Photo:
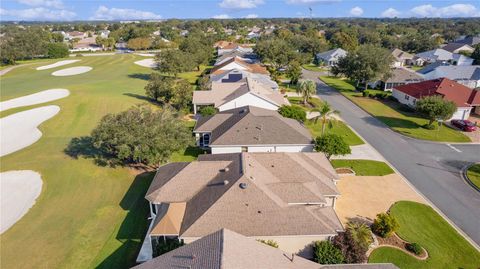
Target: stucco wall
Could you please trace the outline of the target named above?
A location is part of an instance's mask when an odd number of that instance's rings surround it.
[[[278,106],[264,100],[256,96],[249,93],[247,93],[237,98],[218,107],[219,111],[222,111],[241,107],[248,106],[253,106],[266,109],[273,110],[277,110]]]
[[[248,146],[248,152],[312,152],[313,150],[313,145],[286,146],[264,146],[261,145],[257,146]],[[212,154],[229,153],[237,153],[242,151],[242,147],[240,146],[224,147],[215,147],[214,145],[211,149]]]

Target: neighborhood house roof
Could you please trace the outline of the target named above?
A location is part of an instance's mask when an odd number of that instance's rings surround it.
[[[340,48],[338,48],[336,49],[330,50],[325,52],[319,53],[316,55],[318,59],[319,58],[325,60],[325,61],[336,60],[339,58],[346,56],[347,52],[344,50]]]
[[[414,97],[417,99],[419,99],[427,96],[438,95],[442,96],[445,100],[453,101],[458,107],[463,107],[476,106],[480,105],[480,92],[471,89],[465,86],[447,78],[440,78],[442,79],[437,79],[393,87],[397,90],[406,94]]]
[[[411,71],[405,68],[393,68],[391,74],[391,76],[385,81],[388,83],[394,83],[398,82],[403,83],[409,83],[422,81],[424,80],[423,76],[413,71]]]
[[[243,67],[246,71],[254,73],[266,74],[268,75],[269,73],[266,68],[262,66],[259,64],[253,63],[249,63],[239,57],[233,57],[212,68],[211,73],[211,74],[215,74],[222,73],[225,71],[225,67],[232,63],[235,63]]]
[[[234,57],[238,57],[245,61],[249,63],[253,62],[257,57],[256,56],[254,53],[242,51],[234,50],[223,54],[216,58],[215,64],[213,65],[218,65],[224,62],[225,61],[230,59]]]
[[[306,235],[331,235],[343,229],[341,224],[333,208],[325,205],[325,197],[340,195],[334,182],[339,177],[323,153],[233,153],[229,154],[201,155],[198,160],[187,164],[184,168],[172,175],[177,168],[168,165],[160,167],[146,195],[146,199],[155,204],[187,202],[179,234],[180,237],[201,237],[222,228],[232,229],[247,236],[283,236]]]
[[[473,48],[467,44],[461,43],[450,43],[441,48],[443,49],[450,52],[454,53],[457,50],[463,47],[467,50],[473,50]]]
[[[451,64],[447,62],[438,61],[427,65],[423,68],[419,70],[416,72],[424,75],[436,69],[437,67],[442,66],[450,66]]]
[[[480,36],[472,36],[468,37],[463,38],[465,39],[458,40],[455,42],[460,43],[467,44],[471,46],[476,46],[474,45],[480,44]]]
[[[394,58],[399,61],[410,60],[414,58],[414,55],[411,54],[403,51],[397,48],[395,49],[393,49],[391,53]]]
[[[256,73],[252,73],[247,71],[235,68],[230,70],[223,70],[226,72],[218,72],[215,74],[210,75],[210,80],[213,82],[229,83],[240,82],[246,82],[246,76],[270,88],[274,89],[278,89],[278,84],[269,78],[270,76],[263,74]]]
[[[312,143],[312,138],[310,132],[302,124],[295,120],[282,116],[276,111],[249,106],[220,112],[212,116],[201,117],[197,122],[193,132],[202,133],[206,132],[211,133],[211,146],[224,145],[303,145]]]
[[[466,66],[453,66],[455,65],[443,66],[441,65],[430,71],[428,75],[436,78],[445,77],[449,79],[456,80],[480,80],[480,65]]]
[[[432,50],[416,54],[416,56],[423,59],[427,61],[451,61],[453,60],[459,63],[466,63],[470,62],[470,63],[474,60],[470,58],[460,54],[450,52],[444,49],[435,49],[433,50]]]

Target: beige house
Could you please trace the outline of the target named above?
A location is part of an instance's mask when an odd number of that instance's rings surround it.
[[[166,237],[179,238],[188,244],[222,228],[230,229],[251,238],[273,240],[279,243],[281,250],[308,257],[312,255],[311,243],[318,240],[328,240],[344,229],[334,210],[336,198],[340,195],[335,183],[339,178],[331,164],[322,153],[237,153],[233,154],[200,155],[198,160],[190,163],[172,163],[160,167],[146,195],[150,205],[151,223],[140,254],[137,260],[141,262],[152,258],[152,245]]]
[[[394,67],[401,67],[415,64],[414,59],[415,56],[414,55],[404,51],[397,48],[391,51],[391,53],[394,58],[393,68]]]

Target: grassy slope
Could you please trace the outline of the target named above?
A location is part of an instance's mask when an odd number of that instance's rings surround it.
[[[398,233],[400,237],[410,242],[416,242],[423,246],[428,252],[430,257],[425,261],[418,260],[398,250],[387,247],[382,247],[373,251],[369,258],[369,262],[373,263],[386,262],[391,262],[402,268],[434,268],[438,269],[445,268],[455,268],[474,269],[478,268],[480,259],[480,253],[473,248],[461,235],[430,207],[425,205],[413,202],[402,201],[393,205],[390,212],[398,219],[400,226]]]
[[[303,68],[310,71],[319,72],[324,72],[328,71],[328,69],[324,67],[320,67],[312,63],[310,64],[306,64],[302,65]]]
[[[339,159],[331,161],[333,167],[335,168],[346,167],[350,168],[355,171],[356,175],[361,176],[382,176],[394,173],[394,172],[386,163],[378,161],[368,160],[337,160]]]
[[[132,265],[145,232],[147,208],[143,197],[153,175],[149,173],[140,174],[125,168],[98,167],[89,159],[73,159],[62,153],[71,138],[88,135],[101,118],[107,113],[122,111],[133,105],[145,102],[142,97],[144,93],[145,78],[152,71],[132,63],[141,58],[133,55],[117,55],[113,56],[83,57],[82,62],[69,66],[82,65],[93,66],[93,70],[84,74],[67,77],[52,77],[50,73],[63,67],[42,71],[35,70],[41,63],[18,68],[1,77],[1,101],[52,88],[68,88],[72,95],[50,103],[61,106],[61,112],[40,126],[43,136],[37,143],[20,151],[1,158],[1,171],[20,169],[30,169],[40,172],[44,183],[42,193],[33,208],[18,222],[1,236],[1,268],[127,268]],[[176,160],[185,159],[190,160],[194,158],[194,152],[185,158],[180,153],[175,156]],[[17,112],[28,108],[20,108]]]
[[[426,140],[450,142],[470,142],[469,138],[460,132],[446,126],[442,125],[439,130],[428,130],[420,127],[428,122],[427,120],[419,117],[414,113],[409,113],[398,111],[399,103],[391,101],[386,101],[382,102],[374,99],[361,97],[361,94],[354,92],[355,88],[350,84],[347,81],[331,77],[321,77],[322,81],[341,92],[342,94],[380,120],[394,130],[402,134],[412,137]]]
[[[468,169],[467,174],[467,175],[471,182],[475,184],[476,186],[480,188],[480,164],[475,164]]]
[[[332,121],[332,128],[326,128],[325,131],[327,133],[333,133],[338,135],[342,137],[348,145],[352,146],[364,144],[363,140],[359,137],[344,123],[340,121]],[[313,137],[317,137],[321,135],[322,123],[319,119],[315,125],[315,121],[308,120],[305,124],[312,134]]]

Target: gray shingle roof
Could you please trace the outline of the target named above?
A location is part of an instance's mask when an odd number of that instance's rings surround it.
[[[391,83],[409,83],[423,81],[424,79],[422,75],[410,70],[403,68],[399,67],[401,68],[393,68],[390,78],[388,78],[386,82]]]
[[[453,53],[456,50],[464,46],[467,46],[471,48],[469,49],[473,49],[467,44],[463,43],[450,43],[441,48],[445,50]]]
[[[348,52],[340,48],[335,48],[337,49],[334,49],[320,53],[317,54],[316,57],[322,59],[326,60],[324,61],[336,60],[339,58],[346,56],[347,53]]]
[[[448,78],[452,80],[480,80],[480,65],[468,66],[457,66],[452,65],[448,66],[439,66],[434,69],[430,72],[429,71],[429,76],[435,76],[429,78],[437,78],[444,77]]]

